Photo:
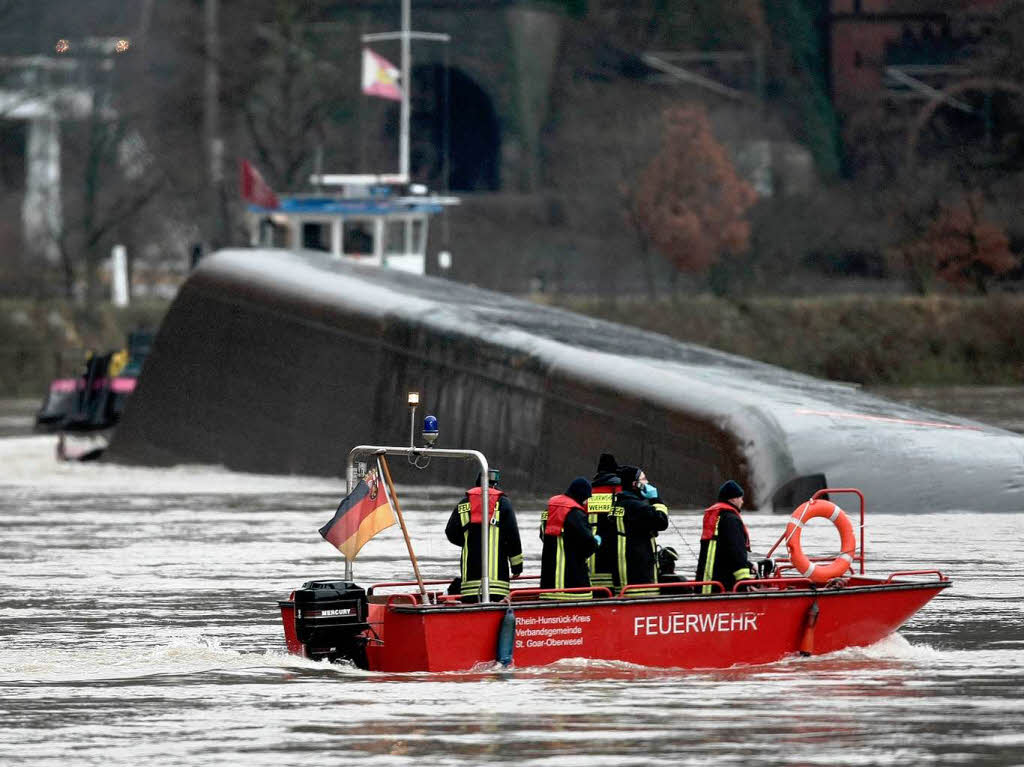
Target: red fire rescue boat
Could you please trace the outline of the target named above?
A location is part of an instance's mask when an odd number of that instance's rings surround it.
[[[647,666],[695,669],[769,663],[794,654],[815,655],[872,644],[894,632],[952,581],[937,570],[897,572],[881,578],[864,575],[864,496],[854,488],[823,489],[795,511],[776,547],[785,540],[789,556],[781,559],[773,577],[741,581],[728,593],[719,582],[688,582],[630,585],[614,593],[606,588],[564,589],[514,588],[502,602],[465,603],[443,591],[447,581],[388,582],[363,588],[352,582],[349,562],[344,581],[309,581],[279,603],[288,651],[311,659],[347,660],[367,670],[390,672],[458,671],[497,661],[519,667],[546,665],[569,657],[628,662]],[[830,562],[806,558],[800,550],[800,531],[808,518],[831,518],[842,536],[842,553]],[[353,482],[353,457],[362,454],[476,458],[480,463],[484,498],[487,492],[487,461],[475,451],[359,446],[349,454],[349,483]],[[856,538],[846,514],[829,499],[842,494],[854,494],[860,501],[860,533]],[[544,599],[543,594],[559,591],[579,594],[581,599]],[[487,535],[483,535],[481,557],[487,562]],[[854,561],[860,566],[857,574],[845,573]]]

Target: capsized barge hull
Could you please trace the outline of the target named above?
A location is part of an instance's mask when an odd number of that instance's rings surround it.
[[[703,506],[727,477],[736,479],[748,490],[747,507],[788,512],[823,486],[857,485],[895,511],[1024,509],[1024,437],[963,419],[888,402],[848,385],[818,380],[736,356],[444,280],[337,262],[322,254],[233,249],[207,257],[184,284],[164,320],[151,356],[105,457],[127,464],[209,463],[252,472],[337,475],[339,444],[356,444],[370,435],[404,435],[408,418],[386,404],[412,390],[423,393],[425,407],[447,424],[438,446],[469,445],[495,458],[510,489],[542,493],[588,471],[602,450],[645,468],[674,508]],[[461,486],[467,479],[459,465],[440,469],[433,481]],[[397,482],[410,480],[396,465]]]
[[[496,661],[501,625],[508,609],[513,609],[515,622],[512,662],[515,667],[543,666],[569,657],[632,663],[652,667],[699,669],[771,663],[798,653],[819,655],[851,647],[868,646],[893,633],[951,582],[937,572],[935,581],[851,577],[841,588],[812,589],[803,579],[783,578],[761,590],[704,595],[621,596],[614,598],[557,602],[535,600],[507,603],[479,605],[411,603],[418,595],[375,596],[371,586],[366,619],[365,654],[355,658],[357,665],[380,672],[445,672],[466,670]],[[330,657],[330,653],[303,642],[296,625],[318,618],[296,609],[294,600],[280,602],[289,651],[308,657]]]

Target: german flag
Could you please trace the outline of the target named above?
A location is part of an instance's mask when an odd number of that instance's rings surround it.
[[[360,480],[352,492],[342,500],[333,518],[319,530],[323,538],[339,549],[350,562],[354,559],[363,545],[375,535],[395,523],[394,514],[376,469],[372,469],[364,478]]]

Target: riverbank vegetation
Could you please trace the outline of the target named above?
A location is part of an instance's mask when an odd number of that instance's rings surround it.
[[[1024,297],[1013,293],[984,296],[833,295],[822,297],[783,298],[773,297],[720,298],[710,295],[652,300],[640,297],[594,298],[544,295],[542,302],[606,320],[641,327],[685,341],[723,350],[819,377],[868,385],[1024,385]],[[121,309],[106,304],[91,313],[57,301],[3,300],[0,309],[0,396],[40,396],[51,377],[76,373],[81,368],[86,350],[105,351],[122,347],[130,330],[156,330],[169,303],[156,300]]]
[[[120,308],[105,303],[92,310],[62,300],[0,299],[0,397],[22,397],[41,396],[52,378],[81,374],[88,352],[102,353],[125,347],[128,333],[137,330],[156,331],[169,305],[168,301],[156,300],[136,303],[128,307]]]
[[[1024,383],[1024,295],[1005,294],[982,297],[951,296],[859,295],[797,298],[759,297],[724,299],[707,295],[671,300],[561,298],[550,303],[603,319],[639,326],[685,341],[708,346],[824,378],[870,385],[896,384],[975,385]]]

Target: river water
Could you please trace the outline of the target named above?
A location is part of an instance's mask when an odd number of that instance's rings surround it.
[[[872,647],[761,666],[702,673],[576,661],[538,669],[431,675],[382,675],[287,656],[275,603],[306,579],[340,577],[343,560],[317,533],[344,493],[341,480],[243,475],[209,467],[151,470],[99,464],[57,464],[52,437],[20,435],[9,424],[0,452],[0,765],[275,765],[337,764],[696,765],[1007,765],[1024,764],[1024,577],[1020,564],[1024,511],[897,514],[880,499],[868,499],[867,544],[869,573],[937,567],[955,582],[895,635]],[[458,490],[427,485],[399,489],[425,577],[452,577],[458,554],[441,532]],[[412,577],[399,529],[394,526],[369,543],[355,564],[360,583]],[[662,541],[681,552],[681,570],[692,571],[699,523],[698,510],[678,510]],[[539,544],[534,533],[540,499],[516,499],[518,508],[529,571],[538,571]],[[784,517],[749,514],[754,550],[765,550],[782,533]],[[804,537],[811,548],[834,549],[833,530],[810,526]]]

